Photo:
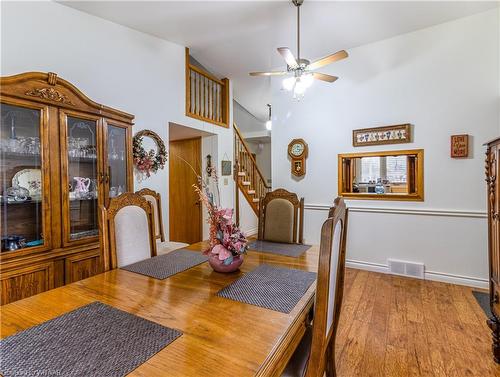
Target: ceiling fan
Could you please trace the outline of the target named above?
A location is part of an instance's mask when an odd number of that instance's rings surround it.
[[[300,57],[300,8],[304,0],[291,0],[297,9],[297,57],[294,56],[289,48],[280,46],[277,50],[284,59],[287,65],[287,71],[251,72],[249,76],[291,76],[283,79],[283,88],[289,91],[293,91],[294,97],[298,99],[302,98],[306,90],[312,83],[314,79],[332,83],[338,79],[338,77],[322,73],[316,72],[314,70],[348,57],[347,51],[342,50],[312,62],[306,59]]]

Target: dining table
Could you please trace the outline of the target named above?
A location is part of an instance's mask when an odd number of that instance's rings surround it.
[[[298,258],[251,250],[248,251],[239,270],[232,273],[217,273],[206,262],[162,280],[121,269],[112,270],[2,306],[1,315],[0,337],[4,338],[47,321],[90,303],[98,301],[167,327],[180,330],[182,335],[131,372],[128,376],[211,376],[229,376],[233,377],[254,376],[280,376],[304,334],[314,302],[316,283],[312,284],[289,314],[216,296],[219,291],[247,273],[264,264],[279,267],[317,272],[319,247],[313,246]],[[207,245],[202,242],[186,247],[193,252],[199,252]]]

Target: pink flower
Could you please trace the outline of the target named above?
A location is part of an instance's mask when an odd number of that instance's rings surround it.
[[[224,260],[228,258],[232,255],[226,248],[221,245],[221,248],[218,250],[220,250],[218,254],[218,259],[220,260]]]
[[[232,220],[233,213],[233,209],[229,208],[225,208],[227,209],[223,209],[222,212],[223,218],[227,220]]]
[[[221,254],[219,253],[223,250],[227,250],[220,244],[218,244],[214,246],[211,251],[214,254]]]

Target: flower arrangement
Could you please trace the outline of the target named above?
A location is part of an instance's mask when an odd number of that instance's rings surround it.
[[[133,161],[138,171],[149,178],[152,173],[156,173],[158,170],[163,169],[167,161],[168,155],[164,143],[156,133],[148,130],[142,130],[133,137]],[[154,150],[146,151],[143,146],[143,138],[144,136],[152,138],[157,145],[157,151]]]
[[[213,256],[217,255],[219,261],[222,261],[223,265],[228,266],[233,263],[234,259],[246,253],[248,246],[248,240],[244,234],[233,222],[233,209],[227,208],[221,208],[219,203],[219,192],[217,172],[212,167],[209,173],[209,177],[213,178],[217,191],[217,199],[210,190],[208,185],[202,178],[198,176],[198,185],[194,186],[195,190],[199,196],[201,202],[208,209],[208,223],[210,224],[209,239],[209,248],[202,253]]]

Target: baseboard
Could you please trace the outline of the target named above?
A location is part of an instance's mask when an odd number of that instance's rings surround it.
[[[258,227],[253,227],[255,228],[247,229],[249,230],[241,229],[247,237],[256,236],[258,232]]]
[[[425,280],[429,280],[473,287],[478,288],[489,289],[488,280],[480,278],[457,275],[446,273],[431,271],[425,271]],[[388,265],[352,260],[346,260],[346,267],[382,273],[389,274]]]

